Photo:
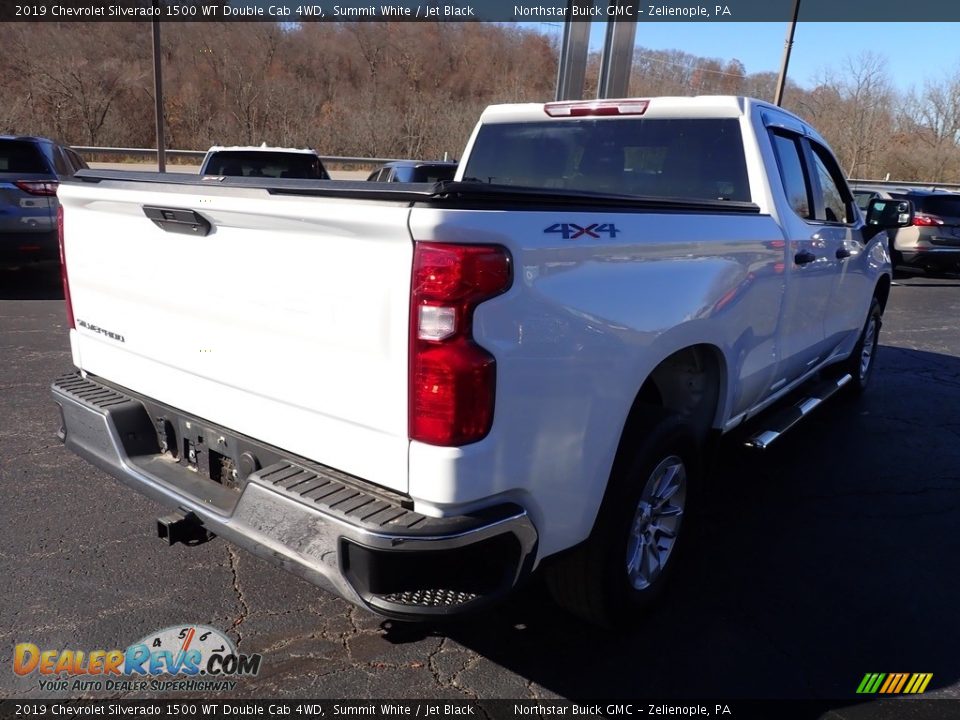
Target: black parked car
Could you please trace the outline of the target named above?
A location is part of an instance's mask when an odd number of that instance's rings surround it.
[[[457,162],[439,161],[396,161],[385,164],[370,174],[367,179],[368,181],[389,182],[406,182],[431,183],[453,179],[457,168]]]
[[[56,191],[61,178],[69,177],[87,166],[75,151],[46,138],[22,136],[0,136],[0,268],[12,268],[45,264],[54,265],[59,262]]]

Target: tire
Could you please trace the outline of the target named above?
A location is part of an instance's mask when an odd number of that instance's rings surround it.
[[[846,385],[850,395],[856,397],[862,395],[867,389],[875,364],[880,331],[882,324],[882,313],[879,301],[875,296],[872,301],[860,336],[850,356],[843,366],[844,371],[852,376],[852,381]]]
[[[889,252],[891,260],[891,269],[895,272],[897,267],[903,263],[903,258],[901,253],[895,249],[895,242],[893,238],[889,238]]]
[[[587,541],[555,560],[545,568],[546,580],[552,596],[559,605],[592,624],[609,627],[638,620],[645,609],[659,597],[678,563],[679,557],[690,533],[692,501],[696,500],[701,462],[700,449],[693,433],[677,416],[657,407],[649,407],[625,434],[593,530]]]

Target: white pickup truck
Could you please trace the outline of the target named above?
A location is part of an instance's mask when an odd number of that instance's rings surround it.
[[[804,121],[770,104],[739,97],[696,97],[493,106],[485,111],[467,145],[454,182],[425,185],[86,172],[60,185],[62,254],[73,363],[78,371],[53,383],[66,447],[172,510],[157,524],[161,538],[190,541],[212,532],[380,614],[405,619],[465,612],[503,596],[541,565],[558,602],[591,621],[608,624],[632,615],[659,593],[684,540],[712,441],[783,399],[799,399],[759,424],[749,443],[762,448],[840,387],[861,390],[869,380],[891,275],[884,229],[910,224],[910,203],[876,200],[863,218],[827,145]]]

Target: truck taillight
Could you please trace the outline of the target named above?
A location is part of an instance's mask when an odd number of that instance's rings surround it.
[[[506,291],[512,280],[510,256],[505,248],[499,246],[426,243],[417,242],[415,248],[412,276],[410,324],[409,403],[409,438],[442,447],[462,445],[481,440],[490,431],[494,409],[496,366],[494,357],[474,341],[472,329],[474,310],[480,303]]]
[[[62,205],[59,205],[57,212],[57,224],[59,245],[60,265],[61,278],[63,286],[68,327],[71,329],[75,329],[75,322],[66,265],[64,237],[64,211]]]
[[[940,226],[944,224],[944,221],[939,217],[925,213],[917,212],[914,215],[913,226]]]

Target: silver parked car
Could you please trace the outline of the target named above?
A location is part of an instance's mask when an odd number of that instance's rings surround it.
[[[863,209],[872,198],[885,198],[893,200],[908,200],[912,202],[915,212],[913,225],[894,231],[889,231],[891,260],[894,266],[903,265],[931,271],[940,270],[951,270],[960,268],[960,194],[941,190],[871,186],[859,186],[853,190],[858,205]]]

